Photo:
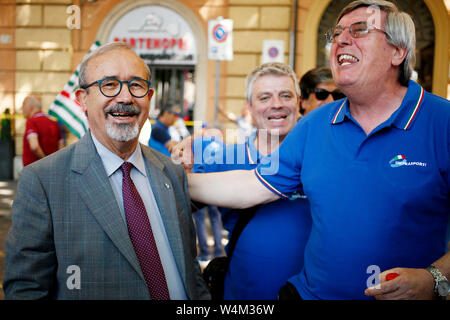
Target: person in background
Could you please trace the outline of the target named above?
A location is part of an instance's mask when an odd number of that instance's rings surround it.
[[[193,213],[193,217],[195,222],[199,251],[197,258],[201,265],[211,260],[212,258],[221,257],[225,255],[223,244],[222,245],[223,229],[221,219],[221,214],[219,210],[216,206],[208,206],[200,209]],[[210,249],[208,243],[208,234],[207,230],[206,221],[207,215],[209,218],[211,228],[211,232],[213,237],[214,242],[213,251],[213,255],[211,255]]]
[[[301,96],[300,101],[300,112],[302,116],[304,116],[313,110],[327,103],[344,98],[346,96],[340,92],[333,80],[332,74],[330,69],[326,67],[319,67],[310,70],[304,74],[300,81]]]
[[[212,205],[243,208],[288,197],[300,189],[304,191],[311,205],[312,229],[305,251],[305,264],[301,273],[288,280],[298,290],[293,296],[304,299],[446,299],[450,275],[450,253],[446,253],[446,234],[450,211],[450,101],[427,92],[411,78],[415,60],[416,46],[414,21],[406,12],[401,12],[392,2],[379,0],[360,0],[351,2],[341,11],[334,27],[329,30],[327,39],[331,45],[330,64],[334,81],[347,98],[322,106],[301,119],[276,151],[270,155],[253,171],[236,171],[187,175],[191,199]]]
[[[3,287],[6,299],[96,299],[167,300],[210,299],[196,256],[195,231],[190,209],[185,170],[154,150],[138,143],[139,132],[148,116],[150,100],[155,92],[150,86],[151,75],[147,65],[123,42],[112,42],[94,50],[85,57],[80,66],[80,88],[76,92],[76,96],[87,115],[90,129],[79,141],[43,159],[24,168],[18,187],[17,197],[12,205],[12,224],[6,242],[6,268]]]
[[[227,119],[232,122],[236,124],[238,128],[236,137],[237,141],[236,142],[240,144],[244,143],[246,139],[250,136],[255,129],[253,125],[251,115],[247,105],[246,105],[241,108],[241,114],[238,116],[231,112],[227,113],[221,109],[219,109],[219,113],[223,115]]]
[[[224,248],[222,241],[224,228],[223,230],[221,211],[215,206],[207,206],[200,208],[192,214],[195,222],[199,249],[199,253],[197,258],[201,266],[205,266],[213,258],[221,257],[225,255]],[[223,125],[219,122],[213,122],[212,124],[204,123],[204,127],[194,133],[194,144],[199,143],[199,148],[205,147],[204,158],[205,162],[214,161],[215,153],[223,149]],[[211,232],[214,240],[213,255],[211,255],[209,246],[207,242],[207,231],[206,220],[208,216],[211,228]],[[199,169],[199,165],[194,164],[192,168],[191,172],[202,172],[202,169]]]
[[[50,154],[51,154],[64,147],[64,141],[61,129],[56,121],[54,121],[47,115],[42,112],[42,102],[40,96],[33,94],[29,94],[24,100],[22,106],[22,111],[25,118],[27,119],[25,131],[23,139],[23,150],[22,159],[24,167]]]
[[[170,152],[173,147],[177,144],[178,141],[172,140],[171,136],[169,132],[169,127],[173,125],[176,121],[180,114],[175,111],[176,106],[172,105],[167,105],[162,108],[154,125],[152,125],[151,132],[151,136],[149,142],[149,146],[154,149],[167,156],[170,157]]]
[[[171,141],[172,140],[179,142],[190,135],[190,133],[186,126],[185,121],[180,115],[182,114],[178,112],[178,108],[176,108],[174,112],[178,115],[173,125],[169,127],[169,133],[171,137]]]
[[[249,212],[232,209],[223,209],[223,225],[229,232],[229,239],[233,237],[234,230],[246,223],[235,245],[226,275],[223,298],[227,300],[273,300],[277,299],[280,288],[285,285],[287,280],[302,271],[304,260],[304,251],[310,232],[311,224],[310,207],[307,199],[300,192],[287,199],[283,199],[254,208],[255,213],[247,223]],[[273,152],[285,139],[297,122],[300,92],[297,78],[291,67],[282,63],[266,63],[257,67],[248,74],[246,81],[246,102],[256,129],[243,143],[225,145],[220,149],[215,151],[211,159],[207,157],[214,152],[209,150],[211,144],[206,138],[202,144],[194,140],[193,144],[187,141],[176,146],[171,156],[182,163],[187,167],[192,164],[197,167],[197,176],[207,176],[212,172],[220,172],[239,169],[251,173],[263,160],[265,156]],[[212,197],[220,201],[221,193],[209,193],[207,181],[200,192],[204,195],[200,200]],[[239,190],[241,181],[238,179],[233,181],[227,181],[227,187]],[[243,193],[253,192],[250,188]],[[240,194],[235,194],[235,198],[240,198]],[[226,204],[220,206],[227,208]]]

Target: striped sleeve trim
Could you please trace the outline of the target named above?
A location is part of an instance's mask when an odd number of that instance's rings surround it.
[[[33,136],[38,136],[38,134],[36,132],[32,131],[28,133],[27,132],[26,139],[28,139]]]
[[[289,199],[289,196],[286,195],[282,193],[275,188],[262,177],[259,173],[257,169],[254,170],[254,171],[257,177],[264,186],[277,195],[282,198]]]

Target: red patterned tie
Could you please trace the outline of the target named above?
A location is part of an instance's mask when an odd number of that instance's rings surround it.
[[[122,187],[124,207],[128,230],[133,246],[139,262],[152,299],[157,300],[170,300],[170,296],[168,290],[165,275],[160,258],[146,210],[143,202],[130,176],[130,172],[133,165],[128,162],[124,162],[122,166],[123,176],[123,185]]]

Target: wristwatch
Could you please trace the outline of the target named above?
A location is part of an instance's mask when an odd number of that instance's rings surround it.
[[[432,265],[425,269],[432,274],[435,282],[434,291],[434,292],[438,299],[443,300],[445,300],[447,296],[450,292],[450,283],[447,278],[443,275],[439,269]]]

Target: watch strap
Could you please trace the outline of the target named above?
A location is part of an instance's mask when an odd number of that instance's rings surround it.
[[[441,297],[438,291],[438,288],[439,282],[444,281],[448,281],[447,279],[438,268],[432,265],[431,265],[425,269],[433,276],[435,283],[434,288],[434,292],[437,297],[446,299],[444,298],[446,297]]]

